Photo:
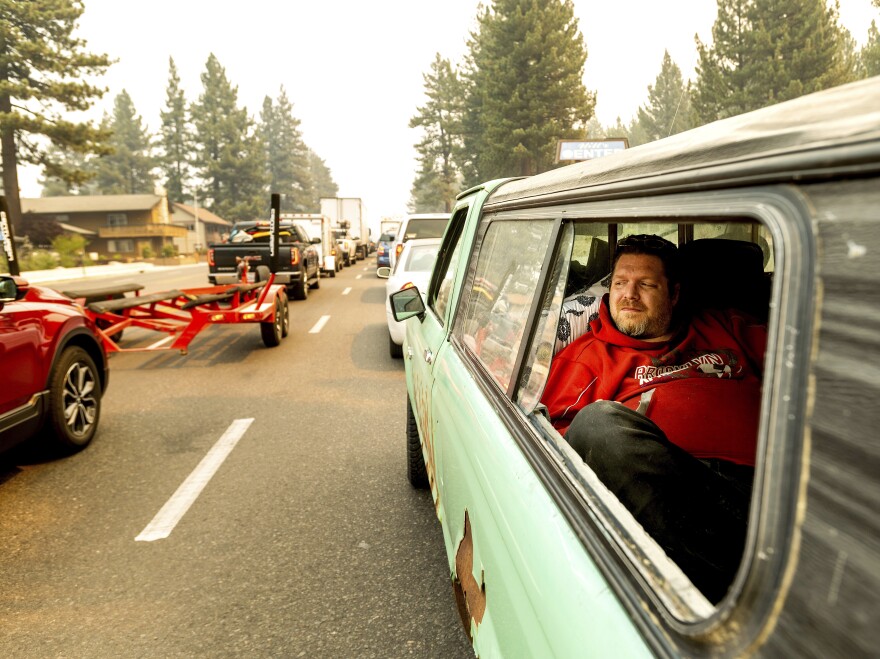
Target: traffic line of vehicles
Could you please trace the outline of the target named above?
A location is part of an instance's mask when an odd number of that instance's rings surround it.
[[[31,284],[18,274],[0,275],[0,369],[4,374],[0,393],[0,452],[40,433],[61,452],[74,452],[90,444],[100,419],[102,397],[109,383],[108,356],[114,353],[174,350],[186,355],[193,339],[210,326],[229,324],[257,324],[265,347],[276,347],[290,333],[288,294],[295,300],[306,300],[310,289],[318,289],[322,275],[333,277],[343,267],[327,216],[294,213],[282,219],[278,210],[277,195],[273,195],[273,217],[268,221],[237,222],[228,242],[209,247],[209,286],[142,293],[143,286],[133,282],[120,282],[99,287],[58,291]],[[5,201],[1,198],[3,247],[14,274],[18,271],[11,226],[6,220]]]

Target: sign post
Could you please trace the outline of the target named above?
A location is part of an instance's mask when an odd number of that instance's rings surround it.
[[[2,240],[4,250],[9,269],[9,273],[14,276],[20,276],[20,266],[17,257],[11,219],[9,214],[5,196],[0,196],[0,240]]]
[[[270,248],[269,268],[271,273],[276,273],[279,268],[279,244],[280,222],[280,194],[276,193],[271,193],[271,210],[269,240]]]

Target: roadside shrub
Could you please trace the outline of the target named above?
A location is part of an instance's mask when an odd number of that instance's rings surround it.
[[[148,244],[142,248],[141,252],[141,256],[146,259],[153,258],[154,254],[152,249]]]
[[[53,250],[59,254],[60,264],[64,267],[72,267],[89,264],[90,262],[85,251],[87,242],[83,236],[70,234],[62,234],[55,237],[52,241]]]
[[[177,250],[174,244],[164,244],[161,249],[161,256],[167,258],[173,257],[177,255]]]
[[[59,259],[49,251],[40,249],[35,249],[26,259],[22,259],[21,264],[21,269],[27,271],[55,269],[59,264]]]

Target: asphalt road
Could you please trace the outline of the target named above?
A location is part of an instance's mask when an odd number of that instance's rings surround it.
[[[0,657],[465,657],[474,655],[457,616],[441,531],[428,492],[412,490],[405,479],[405,381],[402,361],[389,358],[384,312],[384,280],[377,279],[372,258],[321,282],[306,301],[290,302],[291,334],[276,348],[264,348],[257,325],[213,326],[195,338],[186,357],[171,351],[114,355],[98,436],[86,451],[65,459],[50,459],[32,443],[0,459]],[[136,540],[229,429],[241,419],[253,419],[165,539]],[[205,265],[124,277],[146,284],[145,292],[206,285]],[[128,330],[123,344],[140,340],[139,330]],[[309,333],[323,316],[329,316],[319,332]],[[83,282],[67,281],[56,288],[83,286]],[[107,282],[91,279],[88,287]]]

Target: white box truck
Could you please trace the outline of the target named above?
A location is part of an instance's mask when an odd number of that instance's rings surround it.
[[[326,197],[320,199],[320,210],[322,215],[328,216],[334,229],[338,231],[347,230],[349,237],[355,241],[355,259],[366,259],[370,252],[370,231],[367,221],[365,209],[361,198],[347,197]]]
[[[335,277],[337,272],[342,269],[342,259],[339,254],[339,250],[333,235],[333,229],[331,220],[328,216],[320,214],[290,213],[281,213],[281,219],[290,219],[297,225],[304,229],[310,240],[320,238],[320,243],[314,243],[319,252],[321,273],[326,276]]]

